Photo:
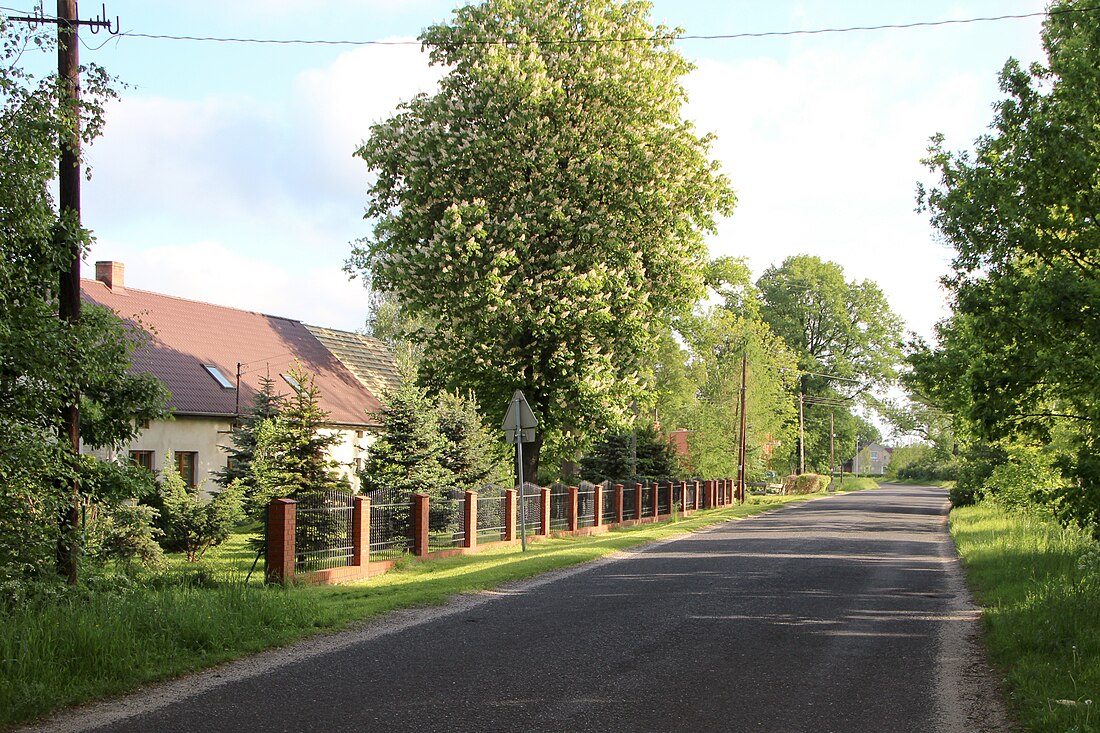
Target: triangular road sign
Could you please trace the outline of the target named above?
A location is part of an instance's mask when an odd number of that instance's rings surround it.
[[[521,390],[516,390],[510,403],[502,425],[502,431],[513,432],[518,429],[523,430],[530,430],[537,427],[537,421]]]

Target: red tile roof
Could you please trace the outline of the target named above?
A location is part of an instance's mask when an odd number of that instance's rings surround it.
[[[299,321],[179,298],[129,287],[114,291],[96,280],[81,280],[83,299],[108,307],[125,320],[138,324],[151,335],[149,346],[140,348],[133,354],[133,369],[152,373],[165,383],[172,395],[168,405],[180,414],[233,416],[236,412],[236,390],[223,388],[203,367],[212,364],[231,382],[235,382],[238,361],[241,365],[240,411],[247,411],[265,373],[275,380],[276,391],[287,394],[291,389],[280,376],[299,362],[303,369],[315,375],[322,408],[328,411],[331,423],[347,425],[373,425],[376,421],[368,415],[381,407],[375,395]]]

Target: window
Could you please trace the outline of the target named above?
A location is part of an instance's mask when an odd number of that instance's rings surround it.
[[[153,451],[143,450],[133,450],[129,452],[130,461],[132,465],[139,466],[148,470],[151,472],[155,470],[155,457]]]
[[[296,391],[301,389],[300,383],[294,377],[289,374],[285,373],[281,373],[280,377],[281,376],[284,381]]]
[[[234,384],[219,370],[217,366],[210,364],[204,364],[203,367],[215,380],[223,389],[234,389]]]
[[[878,461],[879,457],[879,453],[876,451],[872,451],[871,454],[871,460],[874,461]]]
[[[196,477],[197,453],[192,451],[175,451],[174,455],[178,472],[181,477],[187,486],[192,488],[196,486]]]

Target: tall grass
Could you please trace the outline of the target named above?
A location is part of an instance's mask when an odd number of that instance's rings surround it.
[[[951,528],[969,578],[983,608],[989,651],[993,662],[1004,672],[1016,716],[1028,731],[1100,731],[1100,603],[1100,546],[1086,533],[1073,528],[1063,528],[1050,519],[1030,513],[1008,510],[986,503],[951,511]]]
[[[390,573],[359,583],[326,587],[267,588],[259,584],[256,574],[248,585],[243,581],[254,556],[242,532],[196,567],[173,558],[169,571],[132,585],[121,578],[105,587],[83,588],[0,605],[0,728],[35,719],[65,706],[128,691],[142,684],[179,675],[297,639],[320,630],[332,630],[394,609],[445,603],[452,595],[494,588],[506,583],[592,560],[615,551],[694,530],[737,516],[754,514],[784,503],[804,500],[810,497],[752,497],[749,505],[700,512],[674,521],[636,526],[589,537],[561,538],[531,543],[524,554],[516,547],[488,547],[479,554],[419,562],[410,558]]]

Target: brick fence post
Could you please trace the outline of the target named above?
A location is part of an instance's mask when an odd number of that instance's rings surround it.
[[[602,519],[604,499],[603,494],[603,487],[600,483],[593,487],[593,527],[597,527],[601,525]]]
[[[640,482],[635,484],[635,518],[640,521],[642,519],[643,505],[642,497],[643,487]]]
[[[680,501],[681,512],[685,514],[688,509],[688,501],[687,497],[688,491],[688,484],[686,480],[682,480],[681,483],[681,503]]]
[[[514,541],[517,537],[517,491],[513,489],[509,489],[504,492],[504,538],[505,541]]]
[[[614,484],[615,496],[615,504],[616,524],[621,525],[624,520],[624,486],[621,484]]]
[[[541,503],[540,508],[541,512],[540,521],[540,535],[549,536],[550,532],[550,523],[551,493],[549,488],[541,488],[540,493]]]
[[[353,551],[352,566],[366,567],[369,561],[370,545],[370,498],[355,495],[353,511]]]
[[[269,504],[267,510],[266,570],[265,575],[266,582],[272,584],[288,584],[293,582],[295,573],[295,557],[296,501],[291,499],[274,499]]]
[[[428,553],[429,508],[429,495],[422,493],[414,493],[413,498],[412,516],[413,532],[413,555],[418,556],[424,556]]]
[[[667,485],[667,500],[668,512],[670,516],[675,510],[674,503],[674,483],[670,480]]]
[[[464,520],[464,547],[469,548],[475,548],[477,545],[478,524],[477,520],[478,500],[478,492],[466,491],[464,498],[465,513]]]
[[[694,480],[692,489],[693,499],[693,510],[698,510],[700,507],[701,483],[699,480]]]
[[[712,493],[713,480],[703,480],[703,509],[709,509],[713,508],[713,498]]]
[[[568,493],[568,504],[567,527],[569,531],[574,531],[578,529],[579,523],[578,515],[579,505],[579,489],[575,486],[570,486]]]

